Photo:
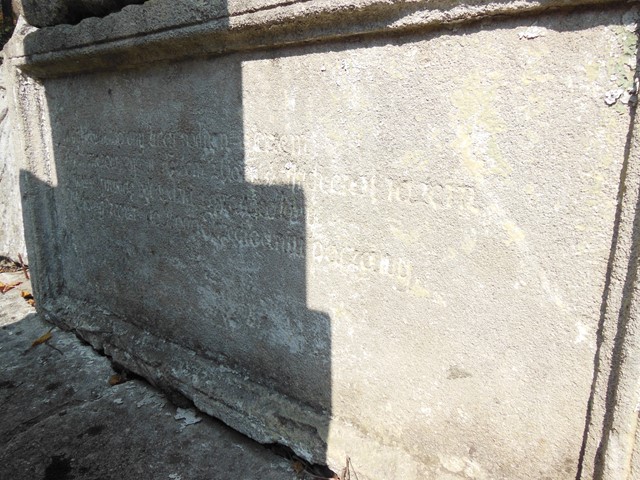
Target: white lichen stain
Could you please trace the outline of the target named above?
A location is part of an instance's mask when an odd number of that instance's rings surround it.
[[[458,475],[462,475],[466,478],[474,480],[488,480],[489,477],[487,472],[482,467],[479,463],[467,457],[461,457],[453,455],[438,455],[441,466],[448,472]],[[452,477],[446,476],[447,479]]]
[[[425,416],[430,417],[432,416],[432,412],[433,414],[432,408],[425,406],[424,406],[420,408],[420,413]]]
[[[443,307],[447,307],[447,303],[443,296],[440,293],[432,291],[425,287],[419,279],[415,279],[412,283],[408,290],[409,294],[417,298],[425,299],[436,305]]]
[[[477,232],[473,227],[469,231],[464,233],[460,244],[460,248],[462,252],[468,255],[474,252],[476,248],[477,242]]]
[[[581,322],[577,322],[576,324],[577,332],[578,332],[576,337],[574,341],[575,345],[581,343],[587,339],[587,335],[589,331],[588,327]]]
[[[295,111],[296,107],[296,99],[295,94],[291,94],[293,95],[289,95],[287,99],[287,104],[290,111]]]
[[[470,415],[463,409],[461,408],[457,408],[457,412],[459,421],[462,423],[469,423],[471,419]]]
[[[534,184],[530,183],[527,183],[524,188],[524,192],[529,195],[533,195],[534,194],[536,190],[536,186]]]
[[[527,282],[521,279],[514,283],[513,288],[516,290],[518,290],[523,287],[527,288]]]
[[[188,426],[201,422],[202,418],[197,416],[195,410],[191,409],[187,409],[177,408],[176,413],[174,419],[178,420],[182,420],[181,430]]]
[[[421,282],[417,280],[412,286],[410,290],[411,294],[416,297],[419,298],[426,298],[430,296],[431,292],[427,289],[422,286]]]
[[[329,309],[331,317],[337,324],[350,325],[354,323],[354,318],[346,307],[344,302],[340,302],[334,306]]]
[[[546,35],[547,31],[545,28],[533,25],[522,31],[518,32],[519,39],[525,39],[529,40],[544,36]]]
[[[507,239],[503,241],[506,245],[517,244],[523,242],[525,238],[525,232],[512,221],[508,220],[503,222],[503,228],[507,235]]]
[[[636,33],[638,26],[639,13],[636,6],[623,15],[623,25],[616,25],[604,28],[612,33],[609,57],[606,67],[610,84],[603,97],[605,105],[614,106],[623,115],[628,110],[628,104],[636,101],[636,87],[634,83],[637,45],[638,41]]]
[[[459,473],[463,471],[465,467],[465,463],[463,459],[459,457],[455,456],[440,456],[440,462],[443,467],[447,470],[453,473]]]
[[[593,206],[601,205],[607,201],[607,197],[604,193],[604,189],[606,182],[605,177],[599,172],[595,172],[586,174],[586,176],[591,178],[592,181],[589,190],[590,196],[586,203]]]
[[[605,93],[604,100],[607,105],[611,106],[615,104],[620,97],[624,94],[624,90],[619,88],[615,89],[612,89]]]
[[[540,282],[543,290],[547,295],[550,302],[557,307],[564,310],[564,303],[562,299],[558,288],[552,288],[551,283],[545,271],[540,269],[538,273]]]
[[[548,83],[554,81],[555,77],[549,73],[541,73],[538,69],[534,70],[530,68],[523,72],[520,78],[522,83],[525,85],[529,85],[543,83]],[[528,98],[538,98],[533,96],[532,96]]]
[[[417,229],[406,229],[402,228],[400,222],[393,222],[397,225],[390,225],[389,229],[393,237],[398,240],[408,245],[415,245],[419,241],[420,235]]]
[[[498,72],[490,72],[486,73],[476,72],[467,77],[462,87],[453,93],[451,99],[456,110],[455,121],[457,125],[455,138],[450,145],[460,154],[463,166],[478,179],[487,174],[495,174],[507,176],[511,173],[512,167],[503,157],[496,135],[506,130],[506,124],[499,114],[495,106],[499,104],[500,81],[502,73]]]
[[[401,154],[400,159],[400,165],[403,167],[407,167],[411,169],[411,171],[416,170],[422,170],[427,171],[430,160],[426,151],[418,149],[414,150],[408,150]]]

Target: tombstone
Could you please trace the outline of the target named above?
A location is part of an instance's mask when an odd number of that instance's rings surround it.
[[[306,460],[341,470],[348,456],[360,478],[445,479],[636,478],[639,465],[634,453],[639,351],[635,346],[636,216],[639,172],[635,139],[637,8],[626,4],[569,8],[562,1],[522,2],[282,2],[198,3],[173,11],[169,2],[148,2],[102,18],[36,30],[22,24],[7,53],[15,70],[12,114],[22,122],[19,132],[26,233],[39,311],[156,385],[191,398],[198,408],[261,442],[285,444]]]

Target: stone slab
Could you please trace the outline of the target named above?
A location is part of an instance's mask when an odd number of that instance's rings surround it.
[[[611,280],[612,242],[620,230],[621,178],[632,171],[628,149],[636,60],[638,11],[630,6],[570,10],[426,30],[389,27],[385,36],[362,36],[362,17],[336,35],[315,11],[292,3],[201,26],[206,33],[183,30],[122,40],[117,30],[104,43],[84,34],[107,35],[108,19],[40,32],[28,31],[13,47],[15,65],[22,67],[16,107],[31,124],[24,148],[29,169],[21,174],[39,309],[52,320],[74,330],[121,363],[160,386],[179,390],[200,408],[259,441],[287,444],[307,459],[339,469],[349,455],[364,478],[469,478],[484,479],[575,478],[581,468],[585,422],[594,398],[594,358],[600,358],[606,293]],[[294,8],[299,8],[307,41],[323,37],[323,43],[286,46]],[[277,49],[258,49],[262,37],[242,37],[243,28],[261,21],[265,32],[272,28]],[[75,33],[63,51],[41,43],[63,31]],[[123,60],[122,70],[102,71],[114,59]],[[184,59],[218,51],[227,55]]]

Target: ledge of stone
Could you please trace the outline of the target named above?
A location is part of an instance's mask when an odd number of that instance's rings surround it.
[[[206,358],[180,345],[147,332],[121,319],[116,315],[83,302],[64,296],[60,296],[54,300],[45,301],[40,307],[43,317],[66,330],[71,329],[81,338],[119,364],[123,365],[161,389],[177,391],[194,402],[198,409],[222,421],[236,430],[264,444],[278,443],[292,448],[311,463],[325,463],[326,438],[321,438],[322,426],[329,421],[328,412],[320,412],[298,401],[294,401],[272,388],[250,381],[248,375],[233,365],[226,365],[219,359]],[[165,361],[158,361],[158,352],[163,352],[162,357]]]
[[[235,0],[210,2],[152,0],[140,5],[128,5],[120,11],[103,18],[88,18],[75,25],[60,25],[39,29],[23,24],[6,49],[9,59],[32,76],[45,77],[95,70],[112,70],[121,66],[129,68],[148,63],[196,56],[213,55],[236,51],[335,39],[340,39],[378,33],[394,33],[420,28],[433,28],[500,15],[515,15],[556,8],[622,3],[615,0],[498,0],[491,2],[472,0],[463,2],[452,0],[404,0],[400,1],[378,0]]]
[[[16,11],[26,19],[29,24],[39,27],[49,26],[72,23],[76,23],[85,18],[96,16],[104,16],[117,11],[126,5],[134,3],[143,3],[145,0],[14,0],[14,7]]]

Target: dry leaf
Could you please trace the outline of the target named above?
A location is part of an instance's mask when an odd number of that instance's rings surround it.
[[[298,461],[294,461],[292,464],[292,468],[293,468],[296,474],[301,474],[305,469],[304,465],[302,462]]]
[[[32,294],[29,292],[25,290],[22,290],[21,293],[22,298],[24,298],[27,302],[27,303],[33,307],[35,307],[35,300]]]
[[[123,383],[127,381],[127,379],[125,375],[115,374],[110,376],[108,381],[109,385],[114,386]]]
[[[7,284],[0,282],[0,293],[4,294],[22,283],[21,281],[11,283]]]
[[[37,346],[46,342],[52,338],[52,333],[51,333],[53,329],[52,329],[48,331],[48,332],[41,336],[33,342],[31,346],[32,348]]]

